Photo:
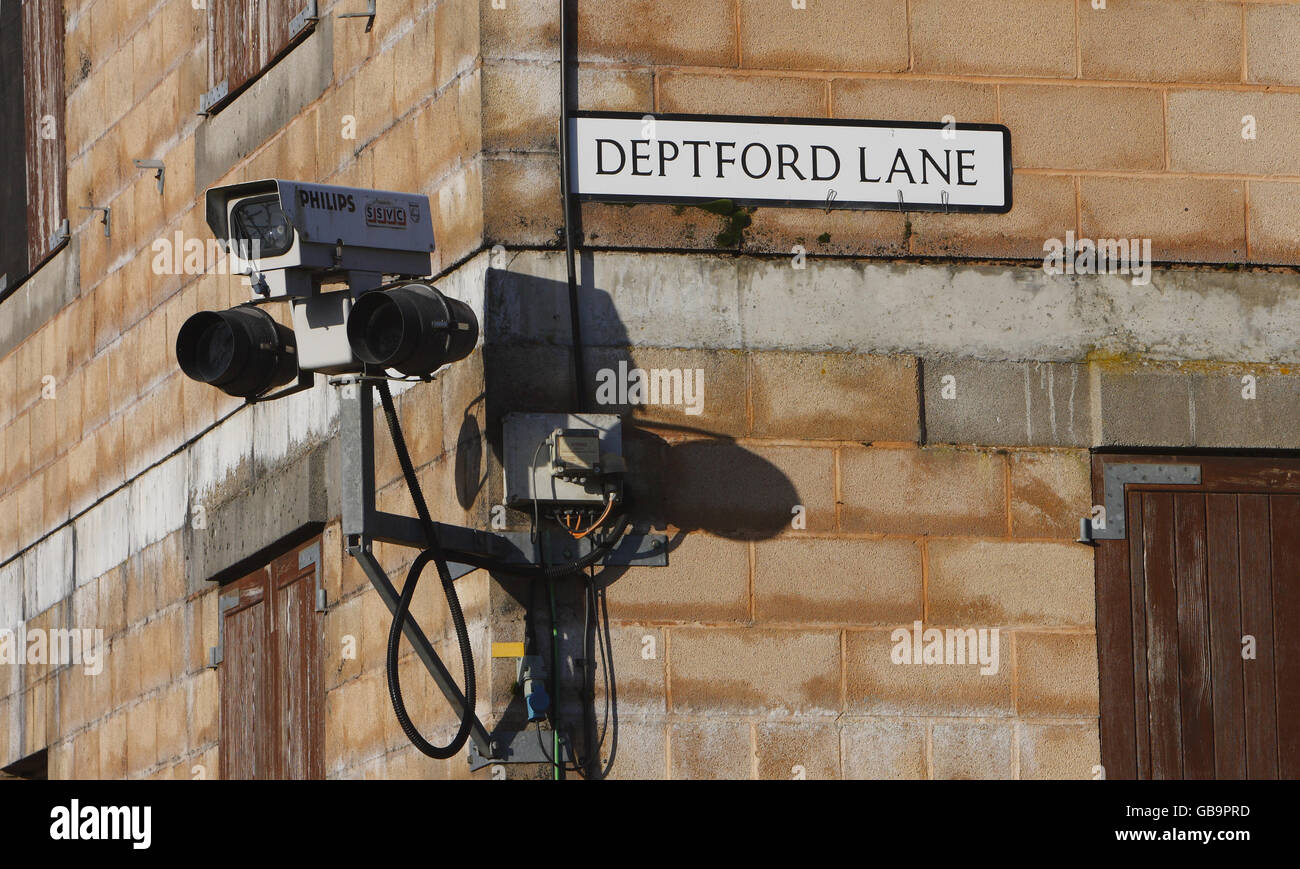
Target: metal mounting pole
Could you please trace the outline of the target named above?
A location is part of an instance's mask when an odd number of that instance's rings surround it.
[[[342,529],[348,552],[357,560],[390,611],[396,613],[400,595],[373,554],[373,539],[369,525],[377,514],[375,510],[373,394],[373,387],[367,382],[347,379],[337,382],[340,398],[340,471],[342,514]],[[413,616],[408,614],[402,631],[457,716],[465,716],[466,699]],[[470,734],[475,749],[480,755],[493,756],[490,739],[481,721],[474,714]]]

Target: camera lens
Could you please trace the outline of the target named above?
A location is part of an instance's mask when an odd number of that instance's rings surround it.
[[[278,194],[269,194],[248,199],[235,207],[231,215],[231,231],[243,259],[254,259],[275,257],[288,252],[292,245],[293,231],[279,203]]]
[[[195,355],[195,365],[202,381],[211,382],[220,377],[223,372],[229,369],[234,355],[234,337],[228,324],[223,319],[213,319],[205,326],[196,340]]]
[[[376,361],[391,359],[396,354],[401,343],[403,328],[401,314],[396,304],[389,301],[377,305],[365,328],[365,342]]]
[[[293,379],[298,372],[294,332],[278,323],[266,312],[254,307],[243,306],[221,312],[200,312],[187,319],[177,335],[176,356],[183,373],[194,380],[216,386],[231,395],[246,398],[258,396]]]
[[[347,325],[348,339],[355,357],[365,363],[394,369],[404,374],[418,376],[429,375],[443,365],[462,359],[474,350],[478,336],[478,323],[472,309],[460,301],[446,296],[430,285],[419,283],[409,283],[387,289],[370,291],[360,297],[351,310]]]

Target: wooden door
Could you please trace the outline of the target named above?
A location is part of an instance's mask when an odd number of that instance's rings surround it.
[[[323,685],[321,619],[316,611],[317,565],[315,560],[301,567],[296,551],[291,558],[281,558],[272,565],[272,582],[275,589],[275,611],[273,627],[275,633],[276,671],[279,681],[277,696],[277,720],[281,765],[278,777],[293,779],[322,778],[324,768]]]
[[[287,52],[298,39],[311,31],[309,25],[293,31],[294,19],[310,5],[309,0],[207,0],[209,12],[209,38],[208,42],[209,88],[226,85],[226,95],[212,104],[209,108],[229,101]]]
[[[29,271],[34,271],[55,249],[54,237],[66,216],[65,207],[66,168],[65,164],[64,29],[64,13],[62,0],[29,0],[23,3],[23,38],[26,47],[23,68],[23,87],[26,107],[27,175],[26,197],[28,225],[27,230]]]
[[[270,658],[271,609],[267,601],[269,569],[263,568],[222,590],[222,635],[223,655],[220,667],[220,767],[222,779],[268,779],[276,777],[276,747],[270,736],[276,731],[276,675],[274,663]]]
[[[65,218],[66,167],[65,163],[64,12],[62,0],[15,0],[0,3],[0,127],[6,140],[0,147],[0,298],[38,269],[61,243],[59,231]]]
[[[311,779],[324,777],[324,703],[322,658],[322,618],[316,607],[320,546],[318,537],[221,589],[222,659],[220,666],[220,766],[222,779]]]
[[[1096,565],[1102,759],[1108,778],[1300,778],[1300,532],[1300,459],[1096,455],[1092,466],[1095,503],[1104,503],[1104,467],[1111,462],[1195,464],[1201,468],[1199,484],[1130,483],[1123,488],[1125,539],[1098,541]]]

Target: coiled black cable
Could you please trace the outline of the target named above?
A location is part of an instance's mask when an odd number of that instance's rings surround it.
[[[400,465],[426,537],[427,548],[421,551],[410,567],[389,632],[386,662],[387,680],[391,702],[400,725],[411,743],[425,755],[438,759],[447,759],[457,755],[468,739],[475,719],[476,685],[473,656],[467,627],[446,559],[442,551],[401,430],[390,391],[386,382],[380,380],[378,387],[384,413]],[[430,560],[434,561],[444,590],[460,649],[464,674],[464,690],[465,704],[459,728],[455,736],[447,746],[435,746],[423,737],[410,719],[403,700],[398,671],[398,654],[401,635],[415,590],[424,568]]]
[[[396,716],[403,731],[412,744],[425,755],[438,759],[447,759],[457,755],[468,739],[475,719],[476,685],[473,657],[467,626],[450,571],[409,454],[387,381],[380,380],[377,385],[384,414],[402,472],[426,538],[427,547],[418,554],[409,569],[390,628],[386,658],[386,672],[390,698]],[[436,746],[424,738],[409,717],[402,694],[398,669],[398,657],[401,634],[407,619],[411,602],[423,570],[432,559],[437,570],[444,590],[460,649],[464,674],[465,707],[457,733],[447,747]],[[511,565],[467,553],[455,553],[456,561],[486,570],[535,579],[561,578],[583,570],[599,561],[624,534],[630,522],[630,516],[624,512],[617,526],[585,555],[571,563],[549,567],[538,565]]]

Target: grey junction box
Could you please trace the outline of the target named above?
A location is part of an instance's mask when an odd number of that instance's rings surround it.
[[[603,504],[605,496],[604,472],[600,472],[583,480],[559,476],[553,463],[550,438],[558,430],[568,434],[590,430],[598,434],[602,464],[607,457],[616,458],[621,469],[622,445],[622,419],[616,414],[510,413],[503,419],[503,456],[506,504],[520,508],[536,500],[540,503],[592,506]]]

